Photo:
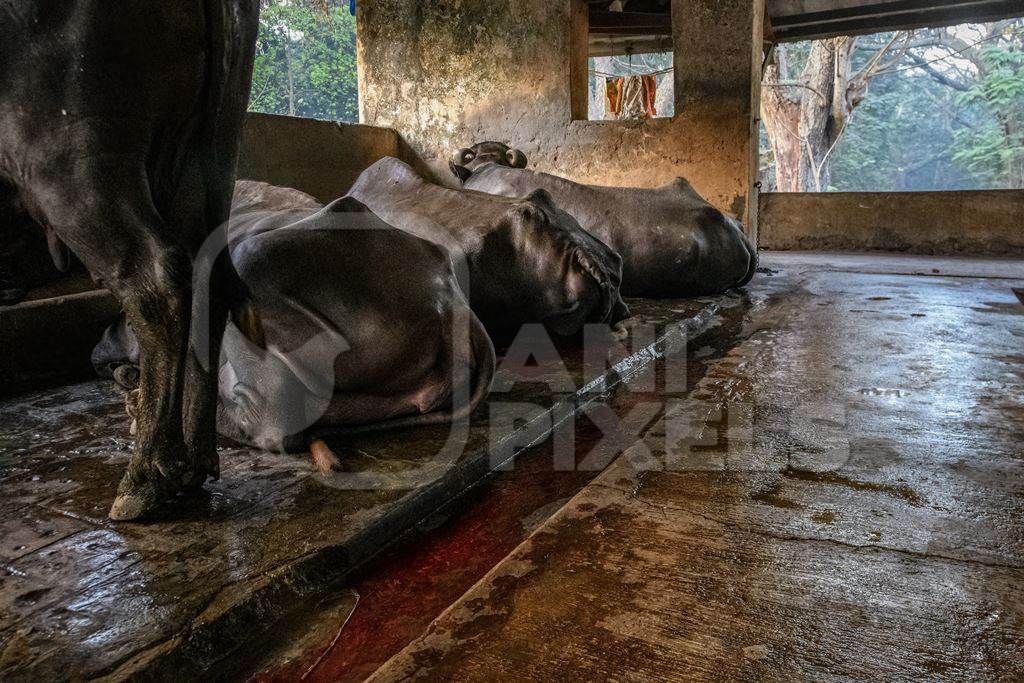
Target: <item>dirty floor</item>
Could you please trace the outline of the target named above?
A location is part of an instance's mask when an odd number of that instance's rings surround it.
[[[1024,669],[1024,264],[1006,261],[932,260],[910,256],[767,255],[744,310],[702,339],[691,361],[690,391],[667,405],[664,417],[377,671],[372,680],[666,680],[1023,680]]]
[[[624,346],[611,350],[612,367],[586,368],[577,344],[566,342],[560,354],[500,364],[493,393],[464,428],[431,427],[331,442],[342,463],[338,471],[315,473],[308,457],[271,454],[222,444],[222,480],[208,484],[203,495],[172,502],[144,524],[112,524],[105,516],[131,448],[122,397],[108,381],[95,380],[12,397],[0,404],[0,680],[29,680],[97,677],[177,680],[222,669],[225,663],[249,658],[256,640],[310,605],[330,597],[331,586],[416,525],[532,444],[591,403],[605,401],[634,369],[654,362],[658,352]],[[658,328],[656,346],[708,325],[719,304],[707,301],[637,305],[637,318]],[[514,420],[497,411],[503,403],[519,407]]]
[[[441,462],[441,482],[418,487],[415,475],[444,441],[442,433],[337,444],[346,454],[346,472],[371,490],[314,474],[306,460],[224,447],[224,477],[187,511],[173,509],[158,525],[111,525],[103,516],[128,452],[121,398],[105,384],[88,382],[0,403],[0,678],[148,677],[287,680],[438,679],[671,679],[696,680],[901,678],[1021,680],[1024,676],[1024,407],[1024,263],[1012,261],[789,253],[764,255],[762,271],[746,291],[714,302],[635,304],[639,319],[660,330],[685,320],[691,333],[682,382],[667,388],[668,362],[644,351],[642,337],[622,363],[576,394],[559,397],[546,385],[555,370],[543,360],[506,377],[509,389],[494,401],[534,403],[539,415],[558,400],[582,410],[605,404],[624,422],[642,416],[611,441],[585,417],[578,418],[571,469],[551,442],[520,454],[513,467],[479,483],[480,474],[496,461],[483,446],[496,436],[479,414],[458,462]],[[531,420],[497,437],[515,435],[513,453],[543,431]],[[581,359],[560,348],[574,385],[585,385]],[[653,364],[659,377],[653,390],[631,374]]]

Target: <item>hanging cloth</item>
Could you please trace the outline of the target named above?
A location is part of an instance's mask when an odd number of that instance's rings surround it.
[[[655,104],[657,93],[657,80],[653,75],[634,76],[606,78],[606,118],[613,120],[641,120],[657,117],[657,112]]]
[[[606,118],[614,120],[618,118],[621,111],[623,87],[625,79],[621,77],[611,77],[606,79],[605,85],[606,105]]]
[[[637,76],[629,76],[625,81],[623,86],[621,112],[619,114],[619,120],[641,120],[647,117],[646,108],[644,104],[644,91],[642,79]]]
[[[646,113],[648,118],[655,118],[657,115],[656,103],[657,95],[657,80],[655,76],[651,75],[644,75],[641,77],[644,93],[644,102]]]

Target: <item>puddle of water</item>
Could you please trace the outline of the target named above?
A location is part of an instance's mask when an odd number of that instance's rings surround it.
[[[913,489],[906,485],[887,484],[859,481],[835,472],[817,472],[797,469],[790,467],[782,472],[783,476],[800,481],[820,483],[843,486],[858,491],[875,492],[884,494],[903,501],[915,507],[920,507],[924,505],[924,501]]]
[[[782,482],[776,482],[766,489],[757,492],[750,497],[754,500],[778,508],[793,510],[804,509],[803,505],[784,497],[781,494]]]
[[[894,388],[874,387],[869,388],[862,388],[858,390],[858,393],[865,396],[873,396],[886,397],[903,398],[909,396],[910,392],[903,390]]]

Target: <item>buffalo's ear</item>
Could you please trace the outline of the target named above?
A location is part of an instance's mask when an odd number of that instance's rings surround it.
[[[506,151],[506,158],[508,163],[512,168],[523,169],[528,165],[528,160],[525,154],[521,150],[511,148]]]
[[[471,148],[460,148],[453,157],[453,161],[460,165],[467,163],[476,157],[476,152]]]
[[[326,211],[334,213],[358,213],[369,212],[368,207],[358,200],[350,196],[346,196],[333,201],[325,207]]]
[[[469,179],[472,174],[471,171],[464,166],[457,164],[453,161],[449,161],[449,166],[450,170],[463,184]]]
[[[529,194],[526,198],[528,201],[537,203],[548,208],[555,209],[555,203],[553,198],[548,191],[542,188],[538,188]]]
[[[69,249],[53,230],[47,228],[45,233],[48,249],[55,268],[61,273],[65,273],[70,269],[71,263],[71,254]]]
[[[602,273],[595,265],[587,253],[577,247],[574,251],[574,261],[581,271],[588,275],[600,285],[605,285],[605,279]]]

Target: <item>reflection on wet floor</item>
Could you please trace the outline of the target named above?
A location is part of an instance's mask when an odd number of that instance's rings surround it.
[[[1024,309],[1006,280],[829,272],[818,263],[790,260],[770,282],[754,280],[750,303],[694,348],[688,393],[631,448],[376,673],[374,680],[399,680],[410,675],[463,680],[601,679],[605,678],[729,680],[834,678],[1023,679],[1024,608],[1019,589],[1024,581],[1024,376],[1020,348]],[[896,261],[888,269],[923,267]]]
[[[58,651],[42,642],[39,620],[119,666],[155,614],[170,626],[152,633],[152,643],[174,643],[188,614],[216,615],[226,605],[218,587],[254,591],[267,606],[259,621],[269,632],[252,641],[238,628],[204,644],[212,674],[225,678],[361,680],[378,669],[380,681],[412,674],[464,680],[637,677],[731,680],[840,677],[1021,680],[1024,645],[1024,499],[1024,305],[1018,299],[1023,279],[969,277],[962,262],[955,277],[900,274],[932,271],[924,259],[895,259],[869,273],[855,261],[786,257],[743,292],[722,300],[711,331],[691,345],[682,382],[669,392],[667,362],[657,364],[654,390],[618,392],[609,406],[637,423],[613,441],[584,417],[574,435],[574,471],[557,471],[553,443],[529,452],[514,468],[476,486],[347,579],[335,571],[350,559],[336,552],[300,576],[335,582],[279,598],[258,588],[290,558],[310,553],[382,510],[388,495],[340,492],[315,482],[307,462],[226,450],[225,480],[157,535],[104,522],[105,502],[128,455],[119,396],[93,384],[70,387],[28,400],[0,439],[3,510],[0,673],[20,656],[58,662]],[[351,448],[350,468],[377,461],[377,445]],[[383,454],[397,473],[409,465],[406,451],[397,445]],[[51,435],[46,426],[60,414],[63,428]],[[662,310],[665,321],[693,309]],[[654,320],[659,309],[636,309]],[[26,556],[41,558],[25,571]]]

